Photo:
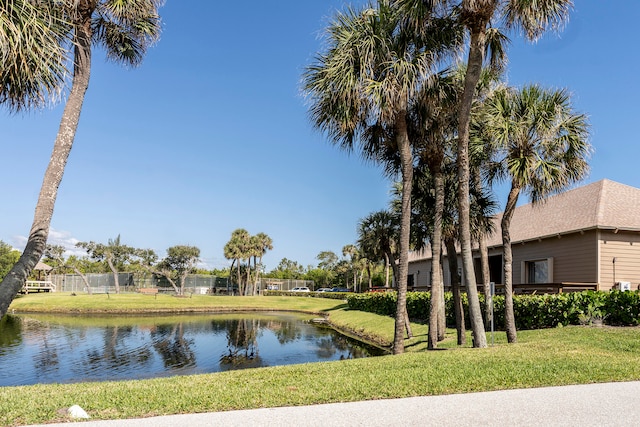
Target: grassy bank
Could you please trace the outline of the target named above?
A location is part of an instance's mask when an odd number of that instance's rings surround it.
[[[519,344],[505,345],[503,333],[496,334],[496,346],[480,350],[466,348],[432,352],[418,351],[426,338],[424,326],[414,325],[416,338],[408,343],[406,355],[265,368],[192,376],[136,381],[9,387],[0,388],[0,425],[19,425],[65,420],[59,410],[77,403],[88,411],[93,419],[111,419],[212,411],[401,397],[610,381],[640,380],[640,328],[607,328],[571,327],[519,332]],[[326,311],[332,321],[366,335],[377,335],[384,342],[393,331],[392,319],[366,313],[346,311],[339,301],[304,298],[260,298],[252,299],[220,297],[215,303],[216,310],[242,308],[315,311]],[[35,296],[19,299],[11,308],[41,306],[48,304],[48,296]],[[194,296],[192,305],[181,305],[182,309],[199,307],[207,302],[213,308],[212,296],[200,301]],[[446,346],[452,346],[452,333]],[[131,302],[128,310],[139,304]]]

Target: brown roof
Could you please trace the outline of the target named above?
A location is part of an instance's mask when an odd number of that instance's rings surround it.
[[[598,228],[640,231],[640,189],[606,179],[605,179],[552,196],[536,205],[528,204],[517,207],[513,216],[510,229],[511,241],[515,243]],[[495,217],[495,232],[489,237],[487,242],[489,247],[501,246],[500,221],[502,217],[502,212]],[[430,247],[422,253],[412,253],[409,258],[413,261],[430,257]]]
[[[599,181],[550,197],[543,202],[536,204],[527,204],[516,208],[512,220],[510,229],[511,239],[513,243],[598,228],[603,229],[640,230],[640,189],[615,182],[607,179]],[[496,216],[496,231],[489,239],[488,246],[497,246],[501,244],[500,227],[501,213]]]
[[[52,267],[48,265],[43,263],[44,262],[39,261],[34,268],[34,270],[47,271],[53,270],[52,269]]]

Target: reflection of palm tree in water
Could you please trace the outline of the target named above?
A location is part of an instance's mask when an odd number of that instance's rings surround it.
[[[231,320],[227,322],[227,332],[228,352],[223,354],[220,360],[221,367],[229,369],[238,369],[256,367],[262,366],[262,361],[258,353],[257,332],[260,326],[260,321],[257,319],[243,319],[239,320]]]
[[[271,330],[275,333],[279,343],[284,344],[298,340],[302,335],[302,330],[301,326],[299,322],[290,320],[286,321],[278,320],[267,321],[266,328]]]
[[[78,367],[74,368],[81,375],[85,375],[89,372],[106,371],[104,372],[121,371],[123,367],[129,367],[137,365],[144,366],[150,358],[151,352],[145,346],[134,348],[124,342],[134,331],[134,327],[130,326],[112,326],[104,329],[104,344],[102,349],[92,349],[86,352],[87,362],[80,370]]]
[[[317,340],[317,347],[316,354],[321,358],[330,358],[338,351],[342,353],[340,356],[340,360],[366,357],[370,354],[366,348],[351,344],[349,338],[343,336],[329,335]]]
[[[153,346],[163,359],[164,367],[175,368],[182,368],[196,365],[196,359],[195,354],[191,347],[194,343],[194,339],[186,339],[184,336],[184,327],[182,322],[170,326],[160,325],[151,335],[157,335],[163,339],[155,340]]]

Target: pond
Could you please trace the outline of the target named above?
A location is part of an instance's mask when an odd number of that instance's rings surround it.
[[[311,323],[312,316],[292,313],[234,313],[227,314],[127,317],[44,315],[7,315],[0,324],[0,386],[12,386],[42,383],[62,383],[152,378],[166,376],[198,374],[248,368],[347,359],[382,355],[384,351],[345,336],[328,327]]]

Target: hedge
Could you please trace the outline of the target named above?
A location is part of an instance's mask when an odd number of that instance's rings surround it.
[[[265,290],[263,293],[264,296],[291,296],[302,297],[321,298],[332,299],[345,300],[349,294],[344,292],[313,292],[315,291],[307,292],[297,292],[277,290]]]
[[[536,295],[514,295],[514,311],[517,329],[539,329],[551,327],[591,323],[601,321],[607,324],[623,326],[640,325],[640,293],[636,291],[585,291],[569,293]],[[347,296],[348,308],[395,317],[397,297],[395,292],[354,294]],[[430,292],[407,292],[407,308],[410,319],[417,321],[426,321],[429,317]],[[504,329],[504,296],[498,295],[493,298],[495,328]],[[455,317],[453,307],[453,298],[451,293],[445,293],[445,307],[448,326],[455,326]],[[469,325],[467,294],[462,293],[462,298],[465,311],[466,324]],[[485,311],[484,295],[479,294],[483,316]]]

